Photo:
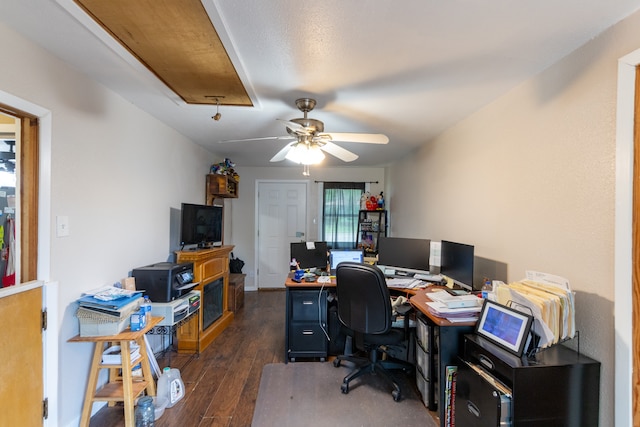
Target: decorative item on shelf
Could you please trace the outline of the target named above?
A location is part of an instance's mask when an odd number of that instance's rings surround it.
[[[210,171],[211,174],[226,175],[232,176],[238,182],[240,178],[234,169],[236,165],[229,158],[225,158],[225,160],[217,164],[212,165]]]
[[[379,192],[381,193],[377,196],[377,210],[384,210],[384,201],[383,192]]]
[[[366,210],[372,211],[377,209],[378,204],[377,201],[377,197],[375,196],[370,196],[367,202],[366,203]]]
[[[362,194],[360,200],[360,210],[367,210],[367,204],[370,198],[370,193],[368,192],[366,192]]]

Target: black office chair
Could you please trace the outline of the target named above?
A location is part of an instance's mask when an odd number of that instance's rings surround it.
[[[338,317],[340,321],[347,329],[347,334],[353,336],[353,346],[368,353],[368,357],[357,357],[353,355],[340,355],[334,361],[334,366],[339,367],[342,360],[354,362],[359,367],[345,377],[341,386],[342,393],[349,393],[349,384],[353,379],[368,373],[378,373],[390,381],[393,386],[392,397],[397,402],[401,396],[401,388],[391,375],[388,369],[402,369],[406,371],[412,370],[413,366],[407,362],[394,360],[380,360],[380,353],[384,351],[384,347],[401,344],[407,338],[406,329],[392,328],[393,314],[390,296],[384,275],[378,267],[371,265],[347,262],[338,264],[336,271],[336,286],[338,309]]]

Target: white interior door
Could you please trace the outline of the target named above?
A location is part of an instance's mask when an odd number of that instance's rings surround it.
[[[257,284],[258,288],[284,288],[284,282],[289,269],[290,243],[305,240],[307,235],[306,226],[306,210],[307,184],[303,182],[264,182],[258,184],[258,261]]]

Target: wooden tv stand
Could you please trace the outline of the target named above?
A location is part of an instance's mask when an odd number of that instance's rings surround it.
[[[199,353],[203,350],[231,323],[235,314],[229,310],[228,303],[229,281],[229,254],[234,249],[234,245],[224,245],[216,248],[181,251],[176,252],[178,263],[193,262],[194,281],[199,283],[194,289],[201,291],[201,307],[198,311],[198,315],[177,329],[178,353]],[[203,331],[203,315],[206,309],[204,287],[219,279],[223,279],[222,310],[222,316]]]

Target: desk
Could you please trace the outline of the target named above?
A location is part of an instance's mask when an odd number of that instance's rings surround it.
[[[289,274],[285,282],[286,294],[285,348],[285,362],[294,361],[296,357],[316,357],[324,361],[328,354],[328,343],[327,336],[329,332],[327,298],[329,291],[336,288],[336,280],[332,277],[330,282],[325,283],[300,281],[294,282]],[[402,293],[408,297],[417,291],[403,288],[390,288],[395,294]]]
[[[424,381],[427,389],[421,391],[425,405],[432,411],[438,410],[441,426],[445,427],[445,405],[439,403],[445,401],[445,392],[446,366],[459,364],[457,358],[462,348],[464,335],[474,331],[475,322],[453,323],[446,319],[435,316],[427,310],[426,302],[431,302],[427,295],[435,290],[445,288],[441,286],[432,286],[424,290],[418,290],[409,300],[411,304],[418,312],[418,328],[427,328],[423,335],[418,330],[417,337],[418,341],[416,347],[418,366],[416,370],[416,380],[420,389],[420,381]],[[424,362],[426,366],[420,366],[421,359],[420,354],[424,354]]]
[[[163,317],[153,317],[148,325],[142,330],[133,332],[129,329],[115,335],[88,337],[77,336],[69,340],[69,342],[94,342],[94,350],[80,423],[80,427],[88,427],[93,401],[106,401],[110,405],[114,402],[123,402],[126,427],[133,427],[135,423],[134,416],[134,399],[146,389],[147,395],[156,396],[155,384],[149,363],[144,335],[162,321]],[[129,355],[130,341],[134,341],[140,346],[140,356],[133,361],[128,357],[122,357],[121,364],[102,364],[102,355],[106,344],[112,344],[121,346],[123,355]],[[98,376],[100,369],[109,369],[109,382],[96,391]],[[142,367],[142,378],[132,378],[132,367],[139,363]]]
[[[327,289],[335,289],[335,279],[328,283],[308,282],[295,282],[289,275],[285,281],[286,293],[285,351],[285,362],[294,361],[296,357],[319,357],[323,362],[328,355],[328,342],[326,334],[328,334],[327,316],[328,312],[327,301],[328,294]]]

